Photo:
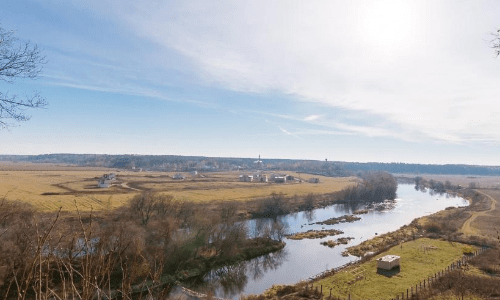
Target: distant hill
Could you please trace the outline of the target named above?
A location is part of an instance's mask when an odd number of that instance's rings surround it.
[[[476,175],[491,176],[500,175],[500,166],[487,166],[456,164],[435,165],[429,164],[383,163],[371,162],[367,163],[351,162],[281,159],[261,159],[262,164],[257,163],[257,158],[235,158],[192,156],[160,155],[116,155],[94,154],[45,154],[43,155],[0,155],[0,161],[12,161],[38,163],[48,163],[67,164],[79,166],[102,167],[125,169],[138,169],[160,171],[190,171],[195,170],[208,172],[213,171],[242,170],[252,170],[259,167],[269,170],[288,170],[330,176],[346,176],[365,171],[386,171],[392,173],[433,174]]]

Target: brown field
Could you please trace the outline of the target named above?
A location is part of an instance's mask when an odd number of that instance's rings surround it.
[[[306,182],[312,175],[289,172],[281,172],[300,178],[305,182],[292,182],[284,184],[257,182],[239,182],[238,177],[241,172],[228,172],[204,173],[193,176],[185,172],[186,180],[172,180],[173,172],[136,172],[102,168],[92,168],[47,164],[8,163],[0,162],[0,198],[23,201],[31,204],[41,211],[52,211],[61,207],[67,211],[75,210],[75,200],[80,210],[100,210],[111,209],[121,206],[137,193],[146,190],[152,190],[171,195],[176,199],[203,202],[223,200],[249,200],[268,196],[272,193],[282,193],[288,196],[302,196],[310,193],[321,194],[338,191],[356,182],[355,177],[345,178],[336,178],[316,176],[320,178],[320,183],[315,184]],[[97,179],[106,173],[113,173],[117,174],[117,179],[110,188],[97,188]],[[268,175],[272,172],[262,172]]]
[[[500,232],[500,191],[491,189],[477,189],[477,191],[486,196],[491,202],[490,208],[487,210],[477,212],[473,212],[472,216],[465,222],[461,230],[465,234],[482,236],[490,238],[496,238]]]
[[[465,221],[460,229],[462,233],[468,236],[478,236],[493,239],[497,238],[500,231],[500,176],[494,176],[460,175],[435,175],[421,174],[420,176],[427,180],[431,179],[442,182],[449,181],[454,185],[461,185],[468,188],[470,183],[474,183],[477,188],[475,190],[486,197],[484,202],[476,207],[466,210],[466,213],[470,215]],[[399,174],[405,177],[414,177],[417,175],[403,174]],[[443,211],[440,213],[444,215],[451,213],[448,211]]]
[[[418,175],[414,174],[395,174],[395,176],[401,176],[405,177],[412,178],[419,176],[427,180],[433,179],[432,180],[444,182],[449,181],[454,185],[461,185],[466,188],[471,183],[475,183],[477,187],[484,188],[500,188],[500,176],[489,176],[467,175],[445,175],[423,174]]]

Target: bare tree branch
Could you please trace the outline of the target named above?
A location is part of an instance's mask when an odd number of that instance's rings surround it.
[[[496,31],[491,34],[494,36],[494,37],[492,41],[491,42],[491,46],[495,51],[497,58],[500,54],[500,29],[497,29]]]
[[[21,41],[14,36],[14,32],[5,30],[0,27],[0,82],[2,81],[9,84],[13,83],[16,79],[23,78],[36,79],[40,74],[42,70],[42,65],[46,63],[46,57],[42,55],[41,50],[37,45],[31,45],[29,41],[25,42]],[[22,99],[16,94],[9,95],[9,93],[0,91],[0,129],[8,128],[14,124],[7,120],[18,122],[30,120],[30,116],[25,113],[25,110],[31,108],[44,108],[47,104],[46,100],[37,91],[32,95],[26,95]]]

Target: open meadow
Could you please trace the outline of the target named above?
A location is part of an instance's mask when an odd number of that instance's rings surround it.
[[[354,299],[390,299],[403,292],[408,288],[417,284],[461,258],[464,252],[468,252],[473,251],[471,246],[453,242],[423,238],[407,242],[392,248],[372,258],[365,263],[347,268],[343,271],[315,282],[314,286],[323,286],[323,292],[327,295],[332,288],[332,295],[342,298],[348,298],[349,294]],[[388,271],[381,271],[377,269],[377,259],[389,254],[400,256],[401,263],[401,267]]]
[[[150,190],[165,194],[172,195],[174,199],[198,202],[223,201],[235,200],[240,201],[266,197],[273,193],[282,193],[286,196],[303,196],[310,193],[317,194],[322,194],[334,192],[356,183],[356,178],[352,177],[335,178],[288,172],[278,172],[276,173],[291,175],[297,179],[282,184],[271,182],[239,182],[239,175],[247,173],[241,172],[180,173],[186,177],[180,180],[172,179],[176,173],[170,172],[137,172],[115,169],[78,167],[48,164],[10,163],[0,162],[0,198],[23,201],[31,204],[41,211],[52,211],[61,207],[66,211],[75,211],[75,200],[80,210],[102,210],[111,209],[121,206],[138,193],[142,191]],[[108,188],[98,188],[98,181],[103,175],[115,172],[116,178]],[[319,178],[319,183],[308,183],[310,177]],[[268,176],[273,172],[267,171],[260,172]]]

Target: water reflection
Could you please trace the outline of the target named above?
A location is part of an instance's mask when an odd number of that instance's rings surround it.
[[[275,270],[282,265],[286,259],[287,251],[283,249],[282,250],[264,255],[252,260],[242,262],[229,266],[225,266],[215,270],[210,271],[203,276],[199,277],[188,283],[190,285],[197,286],[197,290],[207,293],[211,291],[217,295],[227,298],[231,298],[242,293],[244,291],[249,279],[250,278],[255,281],[263,276],[267,271]]]
[[[398,187],[398,197],[396,202],[389,202],[375,206],[365,214],[359,215],[362,219],[356,222],[331,225],[320,225],[315,222],[354,213],[353,211],[367,207],[356,203],[341,203],[318,209],[296,213],[274,219],[256,219],[247,221],[250,236],[271,236],[275,238],[283,238],[284,232],[293,233],[311,230],[332,229],[342,230],[345,234],[339,237],[350,237],[355,238],[347,245],[340,245],[334,248],[325,247],[319,243],[332,238],[295,240],[285,239],[287,245],[283,251],[261,257],[236,265],[207,273],[199,281],[204,283],[206,288],[208,283],[217,296],[236,299],[242,294],[258,294],[275,284],[292,284],[315,275],[329,268],[337,267],[357,259],[351,256],[345,258],[341,254],[347,247],[358,244],[379,234],[395,230],[404,225],[409,223],[415,218],[433,213],[451,206],[463,206],[469,204],[462,198],[450,196],[439,196],[427,190],[415,189],[414,185],[400,185]]]

